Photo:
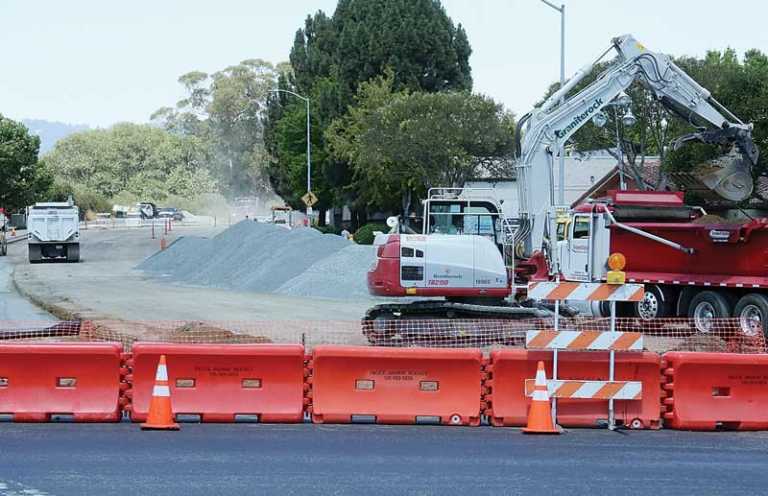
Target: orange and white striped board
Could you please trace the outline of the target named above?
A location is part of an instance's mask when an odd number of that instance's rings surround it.
[[[581,282],[533,282],[528,284],[527,297],[538,300],[568,300],[591,301],[641,301],[644,296],[644,286],[640,284],[616,284]]]
[[[528,330],[526,334],[526,348],[530,349],[571,350],[604,350],[627,351],[643,351],[643,334],[634,332],[566,331],[538,330]]]
[[[547,383],[549,396],[553,398],[582,399],[617,400],[637,400],[642,399],[642,381],[612,381],[548,380]],[[526,396],[530,397],[534,394],[535,379],[527,379],[525,382]]]

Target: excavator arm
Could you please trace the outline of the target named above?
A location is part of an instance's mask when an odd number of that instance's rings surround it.
[[[594,62],[584,67],[538,108],[521,119],[527,126],[519,152],[518,171],[518,183],[521,219],[515,242],[523,244],[525,256],[543,250],[549,226],[548,218],[554,205],[553,172],[556,152],[568,139],[636,80],[640,81],[668,108],[698,128],[697,132],[678,140],[677,146],[692,141],[736,146],[743,158],[730,155],[730,160],[721,161],[716,171],[708,171],[703,181],[708,187],[730,199],[741,200],[749,197],[752,191],[751,167],[757,163],[758,151],[751,137],[752,125],[744,123],[713,98],[708,90],[701,86],[676,65],[668,56],[648,50],[630,35],[613,38],[612,46]],[[557,103],[591,72],[597,62],[612,49],[617,52],[616,62],[592,83],[560,104]]]

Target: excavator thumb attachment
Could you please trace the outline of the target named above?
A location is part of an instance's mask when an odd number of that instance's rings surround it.
[[[751,137],[751,132],[745,129],[731,127],[729,128],[701,131],[682,136],[672,143],[673,149],[677,149],[689,142],[698,142],[720,146],[726,149],[730,146],[730,150],[725,154],[701,164],[697,164],[692,173],[705,187],[724,199],[736,202],[742,201],[751,197],[754,189],[754,183],[752,175],[752,166],[756,164],[759,157],[759,152]]]

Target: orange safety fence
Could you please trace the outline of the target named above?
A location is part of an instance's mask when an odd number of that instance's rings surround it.
[[[122,393],[125,389],[122,347],[114,343],[72,343],[60,344],[36,343],[12,344],[2,343],[0,347],[0,419],[18,422],[45,422],[57,420],[65,420],[79,422],[115,422],[120,420]]]
[[[764,430],[768,429],[768,355],[738,355],[722,353],[671,352],[663,355],[662,365],[665,382],[663,386],[666,397],[663,401],[665,426],[673,429],[696,430]]]
[[[487,414],[493,426],[525,426],[531,399],[526,394],[526,381],[535,377],[538,361],[544,361],[548,380],[553,378],[553,351],[536,351],[517,349],[492,350],[487,368],[488,378],[485,383],[486,390]],[[660,358],[658,354],[647,352],[617,352],[615,360],[615,381],[638,381],[642,383],[642,391],[637,400],[615,400],[615,414],[617,424],[637,429],[658,429],[660,425],[660,407],[661,389]],[[567,351],[558,354],[558,380],[607,381],[609,372],[609,351]],[[557,422],[566,427],[595,427],[608,421],[608,401],[600,399],[569,399],[559,398],[557,402]]]
[[[398,347],[454,348],[477,347],[487,352],[497,348],[524,348],[526,330],[550,330],[555,326],[552,318],[514,320],[492,319],[438,319],[369,321],[345,320],[204,321],[182,320],[147,321],[103,320],[56,323],[41,322],[33,323],[0,322],[0,340],[53,341],[102,341],[121,342],[128,351],[134,341],[182,343],[269,343],[302,344],[309,350],[321,344]],[[619,318],[615,330],[643,333],[646,350],[661,353],[671,351],[690,351],[752,354],[766,352],[766,339],[759,329],[742,328],[739,319],[716,319],[709,322],[706,330],[698,329],[691,319],[681,318],[656,319],[652,321],[630,318]],[[605,318],[579,317],[560,319],[560,330],[605,331],[610,329],[610,320]]]
[[[226,422],[255,421],[267,423],[294,423],[303,421],[304,408],[305,360],[303,345],[227,344],[192,344],[134,343],[131,357],[126,363],[130,369],[129,381],[132,387],[125,393],[129,400],[126,408],[134,422],[146,421],[155,378],[155,373],[160,355],[165,355],[172,404],[177,420],[189,420],[205,422]]]
[[[440,349],[382,348],[351,346],[318,346],[313,351],[310,367],[311,405],[313,423],[351,423],[356,421],[387,424],[405,424],[428,423],[452,425],[479,425],[482,411],[481,392],[483,355],[479,349]]]

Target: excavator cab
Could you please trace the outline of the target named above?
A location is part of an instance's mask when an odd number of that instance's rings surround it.
[[[501,248],[503,242],[502,224],[503,214],[501,206],[502,202],[496,199],[492,189],[480,188],[430,188],[427,199],[423,201],[423,234],[474,235],[482,236],[490,239]]]

